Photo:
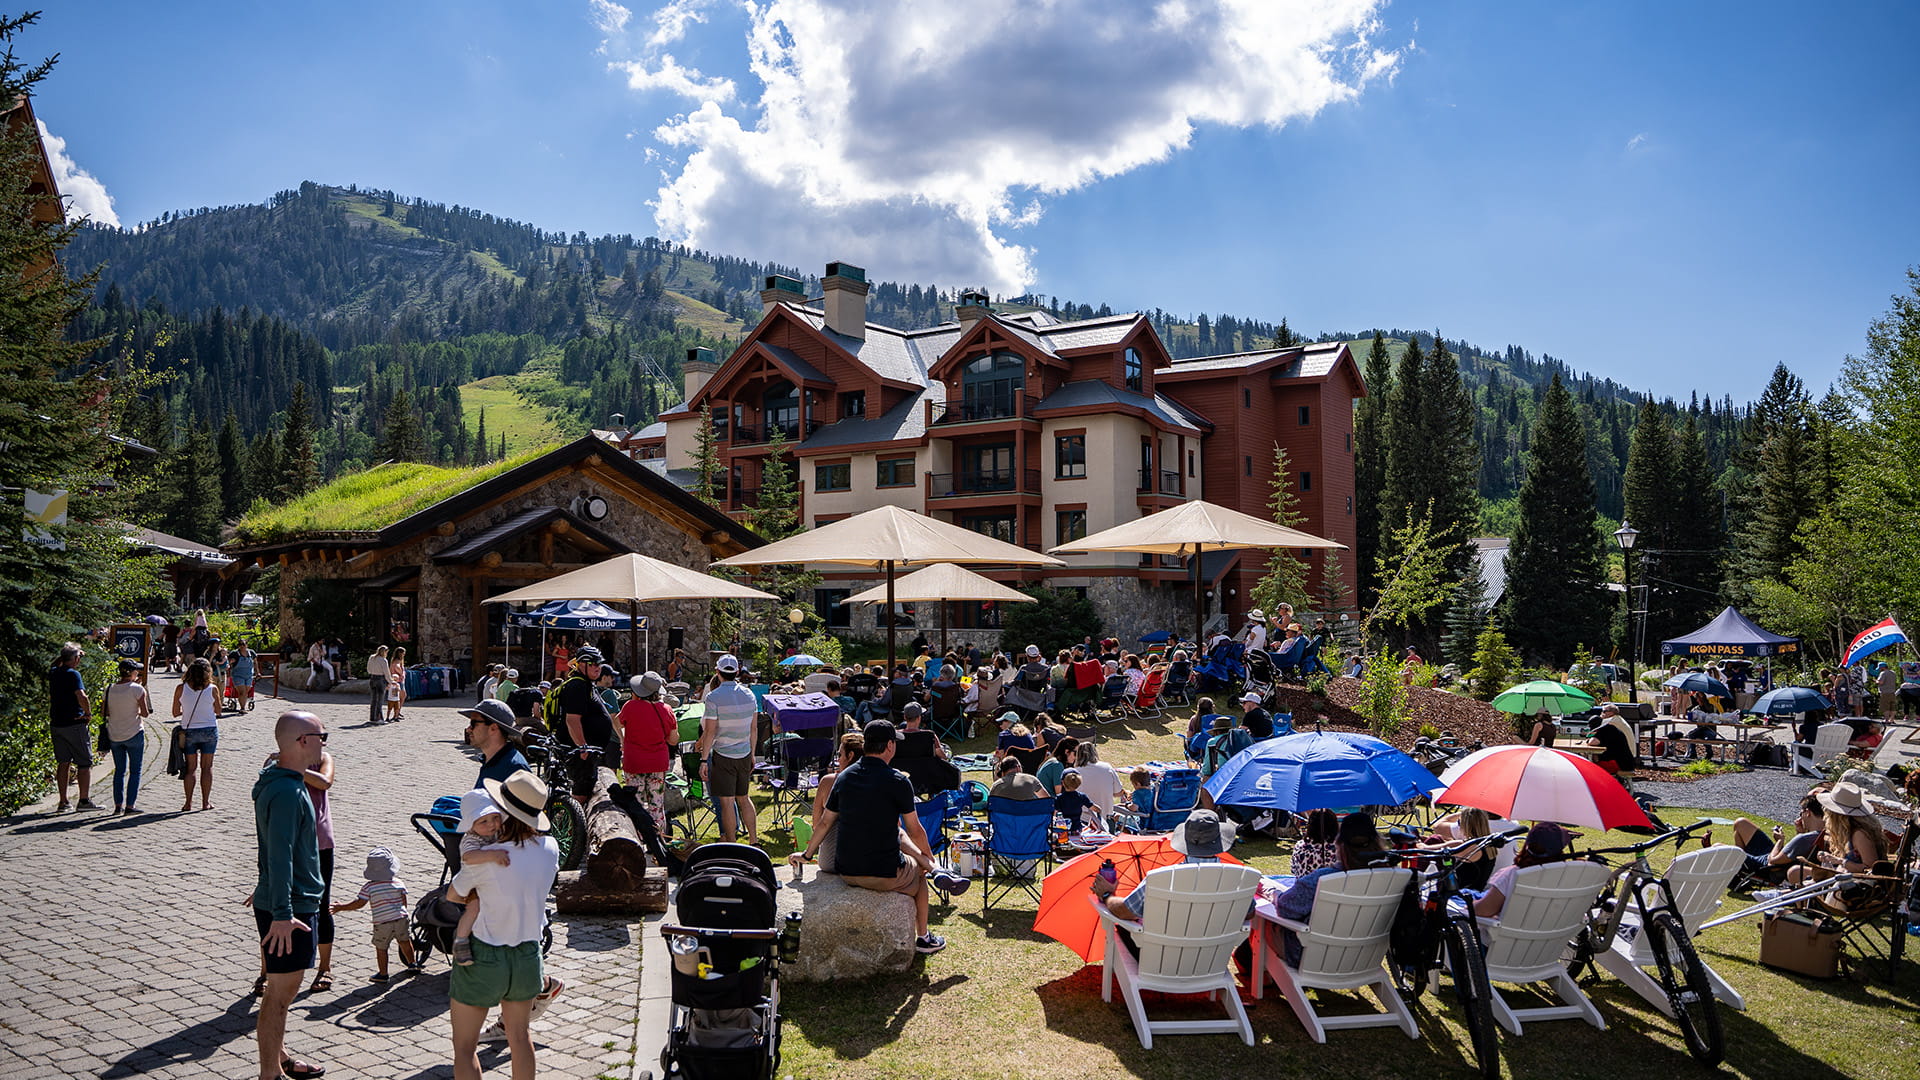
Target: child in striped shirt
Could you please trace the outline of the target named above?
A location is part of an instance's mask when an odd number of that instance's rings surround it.
[[[371,981],[384,983],[389,980],[389,944],[397,942],[402,961],[412,970],[420,967],[408,931],[407,894],[404,884],[399,880],[397,859],[387,848],[377,847],[368,853],[364,876],[366,880],[353,902],[332,905],[331,910],[336,914],[370,905],[373,922],[373,944],[376,950],[378,969]]]

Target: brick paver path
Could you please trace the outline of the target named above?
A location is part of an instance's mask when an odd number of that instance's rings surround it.
[[[245,899],[256,877],[251,788],[286,700],[263,699],[251,715],[222,718],[212,812],[179,814],[181,785],[162,771],[165,728],[150,726],[142,816],[113,818],[108,810],[53,816],[51,798],[0,824],[0,1077],[16,1080],[75,1076],[251,1079],[257,1072],[250,991],[258,966],[257,932]],[[454,710],[471,696],[410,702],[403,723],[366,728],[366,698],[287,692],[327,721],[338,777],[330,799],[338,850],[334,899],[353,898],[368,849],[385,845],[396,853],[412,899],[439,884],[439,856],[407,821],[441,795],[470,787],[478,767],[460,742],[464,722]],[[289,1021],[289,1046],[329,1070],[329,1078],[451,1078],[446,959],[437,954],[421,975],[406,975],[395,954],[388,985],[367,981],[375,969],[367,911],[339,915],[332,990],[300,994]],[[640,923],[607,918],[557,917],[549,967],[569,988],[534,1028],[542,1076],[629,1076],[638,1002]],[[95,769],[94,800],[111,807],[111,761]],[[154,677],[156,712],[169,713],[176,678]],[[489,1076],[507,1074],[504,1043],[481,1051]]]

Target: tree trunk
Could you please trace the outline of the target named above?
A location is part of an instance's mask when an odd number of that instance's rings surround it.
[[[603,769],[587,811],[588,854],[582,871],[560,874],[555,893],[557,909],[564,913],[623,913],[664,911],[666,906],[665,868],[648,868],[644,847],[631,818],[605,794],[615,779],[610,770]]]

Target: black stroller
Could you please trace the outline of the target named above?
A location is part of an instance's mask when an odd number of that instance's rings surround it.
[[[779,962],[797,955],[800,916],[790,914],[786,928],[776,926],[775,891],[779,888],[771,859],[762,851],[749,845],[717,843],[700,846],[689,856],[675,900],[680,923],[661,927],[671,956],[671,1020],[660,1062],[664,1078],[744,1080],[772,1080],[780,1062]]]
[[[429,812],[410,815],[414,827],[443,856],[439,884],[416,902],[412,917],[411,936],[416,956],[423,966],[436,949],[451,962],[454,935],[464,909],[446,898],[451,879],[460,869],[460,795],[447,795],[437,798]],[[542,933],[542,954],[549,953],[553,941],[550,911]]]

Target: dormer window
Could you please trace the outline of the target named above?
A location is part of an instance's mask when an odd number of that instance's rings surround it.
[[[859,419],[865,417],[865,395],[864,390],[843,392],[840,396],[841,402],[841,417],[847,419]]]
[[[1130,347],[1125,350],[1124,367],[1125,384],[1127,388],[1136,392],[1142,392],[1144,383],[1144,365],[1143,360],[1138,350]]]

